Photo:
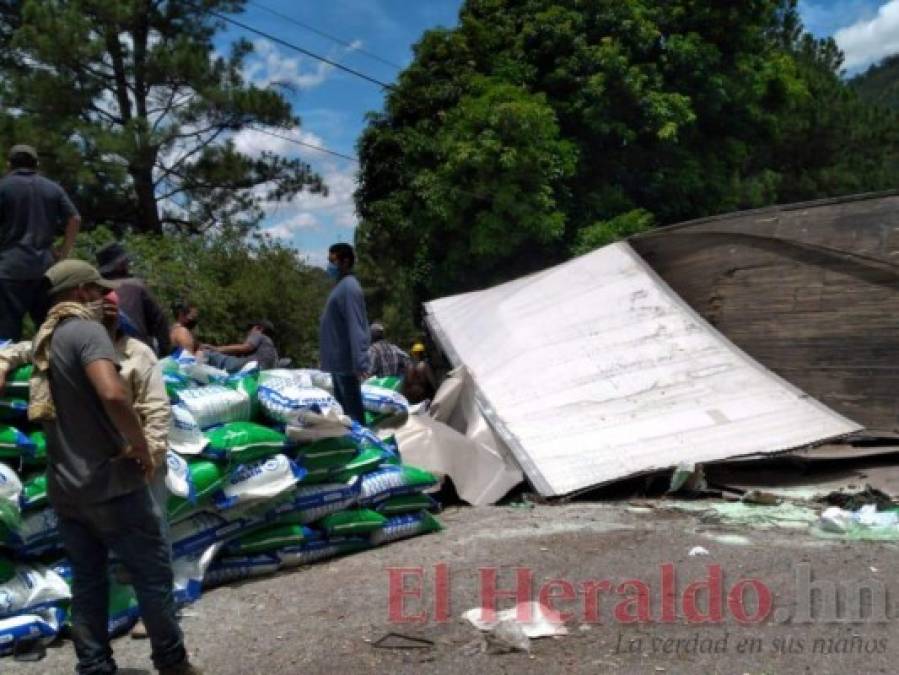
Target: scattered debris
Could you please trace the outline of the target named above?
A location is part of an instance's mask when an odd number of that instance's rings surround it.
[[[638,506],[629,506],[625,508],[629,513],[638,514],[649,514],[653,512],[653,508]]]
[[[429,639],[406,635],[394,632],[390,632],[375,641],[370,643],[373,648],[386,649],[429,649],[434,646],[434,642]]]
[[[850,528],[852,524],[852,514],[838,507],[830,507],[823,512],[818,523],[821,529],[827,532],[838,533],[846,533]]]
[[[759,491],[761,490],[751,490],[743,494],[741,501],[745,503],[768,506],[776,506],[781,504],[783,500],[778,496],[769,492]]]
[[[862,492],[850,493],[835,491],[817,500],[821,502],[848,511],[856,511],[867,505],[873,505],[879,511],[895,508],[899,505],[888,495],[868,484]]]
[[[568,635],[568,631],[558,613],[538,602],[531,601],[520,603],[513,608],[499,612],[495,612],[492,620],[485,620],[484,616],[489,610],[479,607],[473,608],[463,613],[462,618],[478,629],[484,631],[491,631],[504,622],[510,621],[520,626],[527,638],[535,638],[561,636]]]
[[[868,504],[855,511],[849,511],[836,507],[830,507],[822,513],[818,522],[818,528],[821,533],[841,535],[852,539],[871,540],[899,540],[899,510],[878,511],[874,504]]]
[[[487,644],[483,635],[479,635],[477,638],[463,645],[461,649],[463,655],[470,657],[480,653],[485,653],[487,649]]]
[[[818,521],[818,512],[813,508],[786,502],[777,507],[764,506],[739,502],[704,501],[700,502],[679,500],[666,502],[666,506],[680,511],[693,512],[701,512],[700,519],[705,524],[725,525],[763,529],[775,527],[806,530]]]
[[[678,465],[673,471],[668,491],[669,495],[683,491],[688,493],[706,490],[707,486],[704,470],[702,466],[684,462]]]
[[[506,619],[487,632],[486,637],[487,649],[488,653],[508,653],[514,651],[521,651],[529,654],[531,648],[530,639],[520,623],[512,619]]]
[[[718,543],[727,545],[738,546],[748,546],[752,544],[752,540],[746,536],[735,534],[704,533],[706,536]]]

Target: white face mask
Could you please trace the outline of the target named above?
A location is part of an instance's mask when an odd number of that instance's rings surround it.
[[[103,299],[99,299],[85,304],[91,315],[92,319],[100,323],[102,323],[104,319],[104,303]]]

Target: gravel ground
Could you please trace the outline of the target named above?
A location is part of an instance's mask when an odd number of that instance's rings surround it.
[[[192,657],[209,674],[374,672],[411,673],[791,673],[894,673],[899,652],[898,613],[888,600],[896,595],[897,544],[821,540],[797,525],[758,529],[724,523],[703,511],[675,512],[657,502],[638,509],[623,503],[585,503],[531,508],[451,508],[441,515],[446,531],[344,558],[210,591],[184,613],[183,625]],[[549,579],[565,579],[578,589],[586,580],[609,581],[611,591],[599,593],[598,622],[585,621],[583,593],[572,601],[554,603],[559,610],[572,612],[566,637],[532,640],[530,653],[496,653],[498,647],[458,617],[480,602],[482,568],[496,568],[499,589],[511,589],[519,567],[532,572],[534,593]],[[709,566],[719,566],[723,576],[724,610],[721,622],[690,624],[682,614],[672,622],[662,622],[660,569],[669,562],[676,572],[678,598],[691,583],[709,578]],[[808,594],[797,575],[808,569],[815,580],[836,583],[844,619],[851,583],[864,583],[874,590],[873,607],[866,597],[862,607],[879,613],[879,599],[885,596],[886,616],[855,623],[825,620],[818,613],[810,624],[795,621]],[[772,593],[772,607],[768,619],[758,624],[741,625],[727,606],[728,591],[742,579],[756,579]],[[407,597],[405,614],[429,613],[425,623],[393,623],[388,610],[389,568],[422,568],[423,598]],[[2,661],[2,671],[30,675],[72,672],[75,663],[71,643],[63,642],[49,649],[45,660],[31,664]],[[149,643],[123,638],[113,643],[117,660],[124,673],[150,672]],[[625,580],[640,580],[650,588],[649,623],[621,623],[637,609],[637,585],[619,588]],[[427,640],[434,644],[422,649],[380,649],[372,644],[390,631]],[[449,575],[447,621],[439,621],[442,604],[435,601],[436,565],[445,564]],[[756,608],[748,591],[743,609],[751,615]],[[693,546],[703,546],[710,555],[688,555]],[[705,608],[706,594],[698,593],[698,610]]]

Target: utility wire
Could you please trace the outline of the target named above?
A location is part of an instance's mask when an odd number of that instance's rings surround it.
[[[252,126],[247,127],[259,133],[260,133],[305,147],[324,153],[352,161],[358,163],[358,158],[335,151],[328,148],[303,141],[258,127]]]
[[[402,66],[383,58],[376,54],[360,47],[337,36],[328,33],[283,13],[279,12],[253,0],[246,0],[246,3],[283,20],[305,29],[319,36],[330,40],[351,50],[355,51],[390,67],[399,70],[403,70]]]
[[[265,38],[271,41],[320,61],[347,73],[370,82],[386,89],[394,89],[393,85],[382,81],[352,68],[348,67],[266,32],[255,28],[247,24],[210,9],[188,2],[198,11],[217,18],[225,22]]]

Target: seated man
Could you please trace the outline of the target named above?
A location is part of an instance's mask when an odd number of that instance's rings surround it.
[[[182,300],[175,303],[172,308],[176,323],[171,327],[170,340],[173,348],[185,350],[193,354],[197,352],[200,345],[193,332],[198,322],[198,308],[190,302]]]
[[[238,371],[250,362],[255,361],[261,370],[273,369],[278,365],[279,356],[271,337],[274,332],[273,324],[267,320],[263,319],[249,324],[249,333],[243,343],[217,347],[206,345],[202,346],[208,365],[233,373]]]

